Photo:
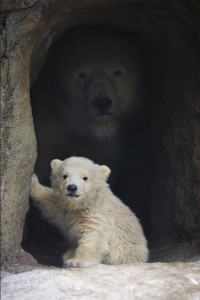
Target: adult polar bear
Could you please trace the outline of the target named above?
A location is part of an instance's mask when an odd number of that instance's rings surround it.
[[[113,181],[117,178],[117,174],[120,170],[120,163],[124,154],[123,145],[131,138],[127,135],[128,121],[142,100],[144,88],[144,77],[140,54],[139,42],[134,34],[121,29],[117,29],[101,26],[84,26],[74,28],[60,38],[50,50],[46,63],[31,91],[33,114],[38,146],[38,156],[35,171],[40,177],[42,183],[48,183],[48,178],[50,161],[56,157],[60,159],[74,155],[84,156],[103,164],[108,164],[113,170]]]

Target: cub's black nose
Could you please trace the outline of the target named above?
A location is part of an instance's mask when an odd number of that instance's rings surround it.
[[[92,103],[93,108],[101,115],[102,115],[106,114],[109,110],[111,106],[112,102],[110,98],[104,97],[99,97],[95,99],[94,99]]]
[[[71,184],[67,186],[67,190],[70,192],[75,192],[77,190],[77,186],[73,184]]]

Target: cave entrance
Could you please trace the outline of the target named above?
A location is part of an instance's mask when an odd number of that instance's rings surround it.
[[[101,164],[107,164],[111,169],[110,185],[114,193],[134,211],[141,221],[151,252],[150,260],[171,261],[178,259],[186,259],[199,253],[199,243],[198,192],[194,190],[195,171],[198,166],[193,163],[193,147],[197,147],[197,119],[197,96],[199,92],[197,63],[199,59],[198,44],[192,28],[170,10],[161,9],[156,12],[148,8],[135,6],[130,9],[128,5],[121,15],[119,9],[109,24],[108,20],[96,25],[80,24],[67,30],[52,44],[42,68],[31,89],[31,100],[38,147],[38,158],[35,171],[43,184],[49,184],[50,160],[55,158],[64,159],[72,155],[85,156]],[[67,245],[58,230],[43,220],[37,209],[31,207],[27,215],[22,246],[42,263],[61,266],[61,255],[65,252]],[[98,70],[99,65],[98,58],[101,54],[106,61],[100,62],[101,70],[100,84],[105,83],[105,73],[106,75],[108,94],[102,96],[104,100],[96,110],[106,110],[105,106],[116,101],[126,102],[129,86],[120,78],[127,67],[135,70],[125,79],[131,81],[130,91],[134,93],[131,104],[127,105],[125,113],[113,121],[114,108],[110,117],[109,126],[103,122],[89,127],[90,118],[86,119],[82,112],[88,109],[85,105],[86,101],[77,91],[81,84],[89,77],[86,90],[90,88],[91,80],[99,73],[91,71],[91,63]],[[113,92],[113,87],[108,78],[109,66],[112,65],[112,74],[117,91]],[[74,73],[80,78],[75,90],[71,90]],[[127,25],[127,15],[136,17]],[[80,124],[72,120],[77,119],[76,112],[82,120]],[[117,113],[124,107],[115,103]],[[165,24],[160,24],[160,17],[165,17]],[[146,26],[142,21],[145,17],[148,22]],[[110,53],[102,54],[107,47]],[[70,123],[65,122],[65,112]],[[69,97],[73,98],[73,104],[68,101]],[[106,137],[99,136],[103,130]],[[91,131],[95,128],[97,132],[93,135]],[[84,54],[80,58],[80,49]],[[105,46],[101,47],[103,41]]]

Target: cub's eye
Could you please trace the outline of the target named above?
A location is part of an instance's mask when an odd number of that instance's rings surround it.
[[[67,179],[68,176],[67,175],[63,175],[63,179]]]
[[[89,180],[88,179],[88,177],[84,176],[82,179],[85,181]]]
[[[117,70],[112,74],[117,77],[118,76],[122,75],[122,71],[121,70]]]
[[[86,74],[82,72],[81,71],[78,75],[79,78],[84,79],[86,78]]]

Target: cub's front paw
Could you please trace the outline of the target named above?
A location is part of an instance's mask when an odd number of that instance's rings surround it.
[[[69,250],[63,255],[62,259],[64,262],[69,260],[73,258],[74,256],[74,251],[75,250],[71,249]]]
[[[89,260],[74,259],[70,259],[65,261],[64,262],[63,267],[66,268],[81,268],[88,267],[94,265],[98,263],[97,261]]]

